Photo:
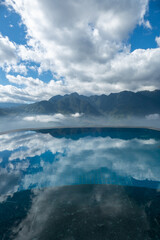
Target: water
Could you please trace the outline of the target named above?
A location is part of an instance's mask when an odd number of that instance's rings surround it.
[[[30,131],[6,134],[0,136],[0,171],[4,186],[1,190],[1,194],[14,193],[12,192],[36,188],[81,184],[110,184],[154,188],[160,188],[160,133],[152,130],[134,129],[59,129],[55,130],[43,130],[35,132]]]
[[[102,128],[77,128],[71,129],[56,129],[19,132],[0,135],[0,239],[48,239],[126,239],[152,239],[156,240],[160,239],[160,132],[148,129]]]

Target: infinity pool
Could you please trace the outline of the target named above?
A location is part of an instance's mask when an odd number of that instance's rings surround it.
[[[0,135],[0,239],[100,239],[155,239],[160,240],[160,132],[148,129],[128,128],[66,128],[64,129],[57,129],[17,132]]]

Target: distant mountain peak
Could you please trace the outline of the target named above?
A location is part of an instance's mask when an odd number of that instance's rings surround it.
[[[151,114],[160,114],[160,90],[153,91],[144,91],[138,92],[124,91],[117,93],[112,93],[109,95],[101,94],[103,95],[98,95],[86,96],[80,95],[76,92],[62,96],[60,95],[54,96],[47,101],[42,101],[31,104],[21,106],[16,108],[8,109],[0,109],[0,115],[25,113],[23,114],[53,114],[58,113],[67,114],[82,113],[86,115],[91,115],[98,116],[102,115],[107,116],[120,116],[124,117],[129,116],[145,116]]]
[[[74,92],[69,95],[71,96],[75,96],[75,97],[80,95],[76,92]]]

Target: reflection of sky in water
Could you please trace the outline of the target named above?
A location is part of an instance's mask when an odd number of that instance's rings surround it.
[[[0,136],[0,190],[1,194],[9,194],[24,189],[66,185],[83,184],[113,184],[117,185],[142,186],[152,188],[159,188],[160,184],[160,139],[154,137],[151,131],[147,137],[143,137],[143,131],[140,137],[135,138],[132,133],[128,131],[129,138],[126,138],[126,131],[122,132],[115,138],[111,135],[113,133],[100,135],[75,133],[71,136],[62,134],[61,137],[53,137],[50,133],[30,132],[32,131],[6,134]]]
[[[124,130],[116,129],[89,130],[46,130],[35,132],[31,131],[6,134],[0,136],[0,239],[9,240],[30,240],[36,239],[40,240],[49,239],[61,240],[84,239],[117,239],[156,240],[160,239],[160,190],[150,188],[160,188],[160,175],[159,171],[160,167],[160,133],[148,130]],[[27,191],[19,191],[30,188],[35,188]],[[137,186],[137,188],[127,186]]]
[[[120,240],[156,240],[160,239],[160,230],[159,226],[160,222],[160,194],[154,189],[109,185],[85,185],[67,186],[51,188],[47,188],[39,190],[36,189],[18,192],[12,196],[7,198],[7,200],[0,204],[0,221],[1,225],[0,232],[0,239],[7,240],[36,240],[34,239],[43,240],[53,239],[56,240],[70,240],[74,239],[79,240],[97,239]]]

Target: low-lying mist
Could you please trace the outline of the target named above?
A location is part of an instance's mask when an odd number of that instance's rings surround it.
[[[26,115],[7,117],[1,117],[0,120],[0,132],[3,132],[17,129],[36,128],[41,128],[64,127],[93,127],[99,126],[97,127],[110,126],[116,126],[143,127],[147,127],[160,128],[160,115],[158,114],[149,115],[145,117],[142,118],[138,117],[128,117],[124,118],[112,117],[100,117],[86,116],[82,114],[76,113],[75,114],[67,115],[60,114],[48,115]]]

